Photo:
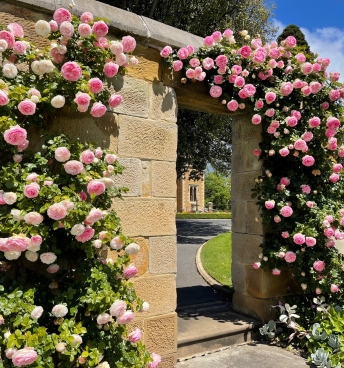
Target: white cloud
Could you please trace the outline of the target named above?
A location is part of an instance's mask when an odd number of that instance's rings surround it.
[[[311,50],[319,55],[319,57],[326,57],[330,59],[332,64],[328,67],[328,71],[337,71],[341,73],[340,81],[344,83],[344,29],[341,29],[333,27],[318,28],[314,30],[310,30],[306,28],[300,27],[301,31],[303,32]],[[281,22],[275,19],[274,20],[274,26],[279,28],[277,35],[279,35],[286,26]]]

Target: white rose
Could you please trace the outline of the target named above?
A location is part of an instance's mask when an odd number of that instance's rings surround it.
[[[107,313],[100,313],[102,314],[98,315],[97,320],[97,324],[102,325],[107,323],[112,319],[111,315],[110,315]]]
[[[55,108],[62,108],[65,104],[65,97],[61,95],[58,95],[54,97],[51,100],[51,105]]]
[[[50,33],[51,32],[50,25],[49,23],[43,20],[38,20],[35,25],[35,29],[37,34],[43,37],[47,37]]]
[[[108,178],[101,178],[100,181],[102,181],[105,185],[105,186],[107,189],[110,188],[115,185],[114,181],[112,179]]]
[[[125,249],[125,251],[126,253],[131,255],[136,254],[139,252],[140,248],[140,246],[138,244],[134,243],[130,243]]]
[[[22,216],[21,215],[21,211],[17,209],[12,209],[11,211],[11,215],[12,215],[14,220],[17,221],[21,221],[25,218]]]
[[[95,239],[92,243],[94,247],[99,249],[99,247],[100,249],[102,245],[102,241],[98,239],[96,241]]]
[[[48,74],[54,71],[55,67],[51,60],[41,60],[39,66],[40,70],[44,73],[46,73]]]
[[[19,251],[7,251],[9,252],[4,252],[4,255],[7,260],[14,260],[19,258],[21,254],[21,252]]]
[[[37,103],[39,102],[39,97],[37,96],[31,96],[30,99],[32,102]]]
[[[111,52],[116,55],[122,53],[123,51],[123,44],[121,42],[117,41],[111,41],[110,48]]]
[[[40,245],[36,245],[31,243],[30,244],[27,249],[28,250],[32,252],[38,252],[40,249]]]
[[[52,310],[53,315],[58,318],[63,317],[68,313],[68,309],[65,305],[61,304],[57,304],[59,305],[55,305]]]
[[[66,343],[61,342],[55,345],[55,347],[56,351],[61,353],[65,351],[66,349]]]
[[[46,264],[50,264],[54,263],[57,258],[57,256],[55,254],[51,252],[46,252],[48,253],[43,253],[40,255],[40,259],[42,263]]]
[[[64,45],[57,45],[57,49],[59,54],[64,55],[67,51],[67,47]]]
[[[142,306],[142,310],[141,308],[140,312],[144,312],[148,311],[150,307],[148,302],[144,302]]]
[[[31,68],[33,72],[37,75],[41,75],[43,74],[41,70],[40,69],[40,62],[38,61],[33,61],[31,64]]]
[[[37,261],[39,256],[38,255],[38,254],[29,250],[28,249],[25,253],[25,258],[31,262],[33,262]]]
[[[43,308],[40,306],[35,306],[35,307],[31,313],[31,317],[32,319],[36,319],[40,318],[43,312]]]
[[[97,366],[95,367],[98,368],[110,368],[110,366],[108,362],[105,361],[103,362]]]
[[[74,334],[72,335],[74,339],[72,342],[72,345],[80,344],[84,341],[83,340],[81,336],[77,334]]]
[[[18,73],[18,69],[17,68],[14,64],[10,63],[7,63],[3,66],[2,71],[6,78],[12,79],[16,77]]]
[[[305,290],[307,289],[307,284],[303,283],[302,282],[301,287],[304,291]]]
[[[77,224],[73,226],[71,230],[71,234],[75,236],[81,235],[84,231],[85,230],[85,226],[81,224]]]
[[[6,51],[7,47],[8,49],[8,44],[5,40],[1,39],[0,40],[0,52],[2,52]]]

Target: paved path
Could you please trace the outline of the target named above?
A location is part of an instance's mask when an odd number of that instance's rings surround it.
[[[178,253],[177,260],[177,306],[182,307],[188,305],[204,303],[219,300],[223,300],[223,296],[216,293],[204,280],[200,275],[197,270],[195,262],[195,258],[198,248],[208,240],[220,234],[231,230],[231,220],[183,220],[177,219],[176,223],[177,227],[177,249]]]

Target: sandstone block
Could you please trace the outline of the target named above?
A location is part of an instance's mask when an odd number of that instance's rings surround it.
[[[152,195],[156,197],[176,197],[176,167],[175,162],[158,161],[154,161],[152,164]]]
[[[263,240],[263,236],[259,235],[244,234],[233,232],[232,235],[232,246],[233,262],[248,263],[252,265],[254,262],[258,261],[258,257],[261,252],[260,244],[262,244]]]
[[[259,148],[259,140],[255,141],[250,141],[248,142],[240,141],[232,145],[232,173],[236,173],[249,171],[256,170],[261,170],[262,166],[262,161],[259,161],[257,157],[253,155],[253,150]]]
[[[262,174],[260,170],[256,171],[253,171],[241,173],[233,173],[231,177],[232,183],[231,192],[231,196],[237,201],[243,200],[248,201],[252,200],[251,196],[252,192],[252,188],[253,188],[255,183],[255,179]]]
[[[157,276],[144,276],[137,278],[133,279],[133,283],[137,294],[140,298],[149,303],[150,307],[148,311],[143,314],[145,318],[153,316],[160,315],[173,312],[176,308],[176,279],[175,275],[161,275]]]
[[[252,114],[248,113],[249,114],[236,115],[233,119],[232,132],[232,136],[233,144],[245,144],[252,141],[255,142],[261,142],[261,137],[262,125],[255,125],[251,123]],[[257,148],[259,147],[254,147]]]
[[[124,200],[116,199],[113,206],[121,220],[121,224],[123,229],[123,233],[129,236],[152,236],[175,235],[176,233],[175,217],[176,209],[176,201],[173,199],[160,199],[134,198],[126,197]]]
[[[174,312],[166,315],[154,317],[145,320],[145,336],[144,343],[149,351],[155,352],[161,355],[164,355],[176,353],[177,349],[177,316]]]
[[[177,255],[176,236],[166,236],[164,237],[149,237],[149,270],[151,274],[177,273]]]
[[[139,159],[131,158],[119,158],[118,160],[121,165],[125,166],[125,169],[122,174],[112,176],[116,187],[125,187],[129,188],[129,192],[123,193],[123,196],[132,196],[136,197],[141,195],[142,187],[142,171],[141,162]]]
[[[154,119],[152,120],[166,121],[174,123],[177,121],[177,115],[178,111],[176,95],[174,90],[170,87],[165,86],[161,83],[154,83],[150,85],[149,96],[149,118]]]
[[[235,232],[242,233],[246,233],[247,231],[246,207],[246,201],[239,201],[235,200],[231,202],[232,222],[232,231]]]
[[[232,279],[233,286],[235,291],[240,293],[244,293],[246,292],[245,273],[245,266],[243,263],[232,261],[231,269]]]
[[[177,362],[177,354],[175,353],[173,354],[164,355],[163,354],[161,363],[159,364],[159,368],[173,368]]]
[[[121,94],[123,98],[123,102],[117,107],[112,110],[116,113],[146,118],[148,117],[148,105],[149,87],[150,83],[139,79],[132,78],[128,76],[117,76],[106,81],[108,82],[107,87],[113,93],[117,93]]]
[[[152,159],[170,161],[176,161],[177,137],[177,128],[176,124],[168,123],[162,123],[151,120],[140,119],[129,116],[121,115],[119,119],[120,128],[119,137],[119,147],[118,152],[121,157],[133,157],[147,159]]]
[[[152,182],[151,178],[152,174],[152,165],[151,161],[141,161],[142,167],[142,196],[145,197],[151,197],[152,195]]]
[[[260,215],[260,212],[257,205],[255,201],[248,201],[247,203],[246,201],[247,211],[247,231],[249,234],[253,234],[264,235],[264,231],[262,223],[262,219]]]

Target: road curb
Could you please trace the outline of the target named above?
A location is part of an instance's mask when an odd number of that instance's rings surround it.
[[[199,273],[206,282],[213,288],[218,292],[225,296],[229,299],[231,299],[234,292],[234,291],[226,287],[219,283],[207,273],[202,264],[201,259],[201,253],[202,247],[208,242],[206,242],[199,247],[197,251],[195,260],[196,264],[196,267]]]

